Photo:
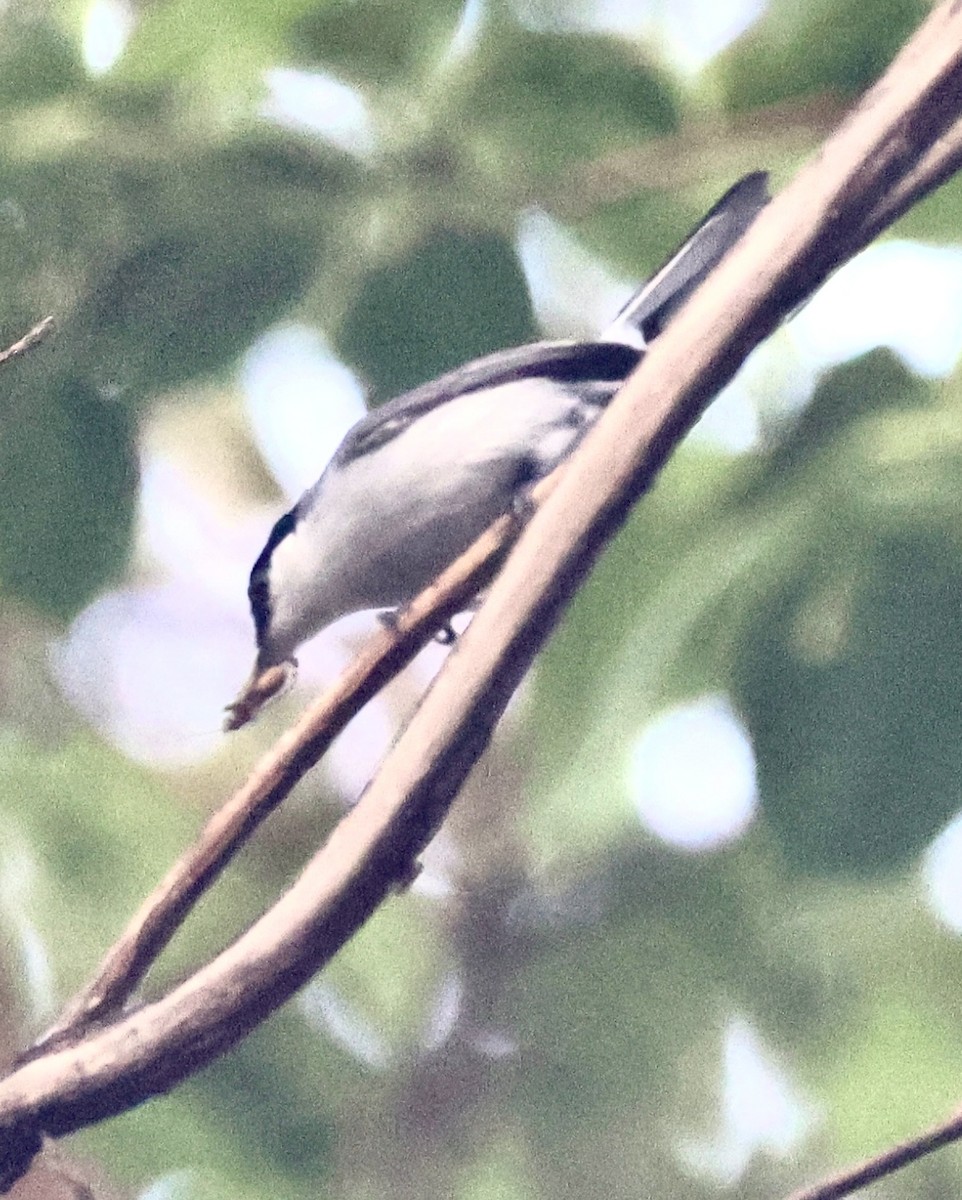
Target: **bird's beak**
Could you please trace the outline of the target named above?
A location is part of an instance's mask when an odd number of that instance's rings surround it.
[[[296,672],[297,660],[292,659],[260,669],[257,664],[239,696],[224,710],[227,714],[223,727],[225,732],[233,731],[241,728],[255,718],[262,708],[266,704],[292,683]]]

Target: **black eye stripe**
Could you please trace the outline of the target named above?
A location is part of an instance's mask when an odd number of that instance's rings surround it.
[[[248,595],[255,627],[256,640],[258,647],[262,646],[270,623],[271,615],[269,577],[270,562],[274,551],[281,542],[295,530],[297,522],[298,508],[296,506],[278,519],[272,529],[266,544],[257,559],[251,571],[248,589]]]

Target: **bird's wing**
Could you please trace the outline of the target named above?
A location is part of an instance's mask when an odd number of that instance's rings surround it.
[[[341,444],[333,461],[342,466],[398,436],[420,415],[461,395],[535,377],[575,386],[588,382],[616,382],[625,379],[642,355],[638,349],[616,342],[581,342],[555,341],[536,343],[496,353],[470,362],[377,407],[350,430]]]

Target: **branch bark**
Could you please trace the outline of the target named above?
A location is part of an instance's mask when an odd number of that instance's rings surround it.
[[[167,1089],[233,1045],[325,963],[409,872],[483,749],[514,688],[604,545],[689,428],[751,350],[835,269],[906,208],[941,182],[959,164],[962,123],[962,14],[955,0],[937,8],[840,130],[766,212],[662,336],[571,461],[517,543],[488,597],[378,775],[289,891],[234,944],[170,993],[71,1046],[47,1051],[0,1082],[0,1182],[8,1188],[26,1169],[44,1132],[57,1136],[135,1105]],[[308,717],[284,747],[282,777],[269,789],[273,805],[314,760]],[[418,599],[439,617],[454,610],[439,585],[430,590],[439,607],[431,610],[432,596]],[[481,550],[465,556],[477,564]]]
[[[334,739],[367,702],[419,652],[444,622],[463,609],[490,581],[505,546],[518,531],[510,517],[498,521],[428,589],[400,614],[396,623],[373,636],[328,691],[311,704],[297,724],[281,738],[254,769],[247,781],[210,819],[194,845],[187,850],[148,897],[101,962],[93,978],[67,1005],[57,1021],[20,1060],[24,1061],[75,1040],[90,1027],[105,1022],[122,1007],[199,900],[247,840],[292,790],[297,781],[321,759]],[[537,500],[551,493],[556,480],[544,480],[534,494]]]

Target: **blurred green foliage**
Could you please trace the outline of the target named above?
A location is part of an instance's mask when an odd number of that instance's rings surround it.
[[[757,450],[735,459],[702,444],[679,453],[599,564],[440,840],[452,894],[396,897],[307,991],[230,1056],[171,1094],[71,1142],[122,1195],[165,1184],[180,1196],[536,1198],[716,1195],[718,1184],[686,1167],[681,1147],[722,1137],[722,1044],[733,1018],[749,1020],[820,1122],[789,1156],[758,1153],[745,1164],[738,1195],[778,1195],[847,1156],[862,1156],[940,1116],[962,1093],[958,1001],[962,948],[919,901],[919,856],[960,806],[962,723],[954,679],[962,648],[962,446],[958,376],[933,385],[877,351],[826,376],[802,415],[776,414]],[[489,4],[458,54],[450,50],[464,11],[446,0],[312,0],[133,3],[130,43],[107,74],[91,75],[80,54],[86,3],[27,0],[0,8],[0,345],[52,312],[57,334],[0,375],[0,965],[17,1005],[3,1014],[4,1045],[21,1046],[84,978],[140,900],[251,761],[253,738],[238,740],[206,767],[164,774],[133,766],[41,682],[47,645],[94,596],[145,571],[133,542],[143,430],[173,403],[191,415],[180,433],[184,455],[245,497],[259,496],[264,474],[251,444],[209,443],[212,391],[240,423],[236,366],[255,337],[283,318],[315,324],[382,398],[471,356],[537,335],[530,299],[514,248],[519,215],[532,203],[562,221],[617,272],[644,275],[734,177],[759,165],[785,179],[821,139],[812,112],[849,102],[883,67],[926,10],[915,0],[869,5],[779,0],[693,80],[676,73],[657,43],[575,29],[582,3]],[[671,851],[643,831],[629,800],[626,757],[640,731],[663,707],[711,692],[731,697],[757,754],[762,813],[743,837],[711,855]],[[147,990],[155,992],[223,944],[270,903],[337,817],[331,787],[312,777],[241,858],[171,949]],[[355,155],[262,116],[267,69],[322,71],[358,87],[376,147]],[[956,240],[962,203],[957,182],[905,219],[912,237]],[[952,1194],[962,1183],[950,1153],[892,1184],[892,1195]],[[523,13],[557,18],[535,29]]]
[[[733,110],[752,109],[785,101],[811,99],[826,91],[854,97],[874,82],[930,9],[918,0],[884,0],[870,7],[853,0],[814,0],[802,5],[770,4],[749,37],[741,40],[718,56],[711,69],[720,83]]]

